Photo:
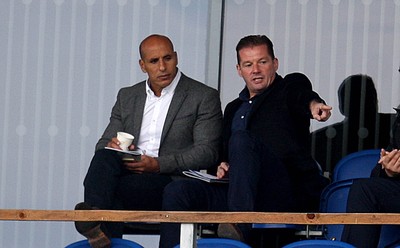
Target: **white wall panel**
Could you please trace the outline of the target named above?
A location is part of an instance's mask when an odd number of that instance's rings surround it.
[[[285,1],[269,0],[226,0],[225,18],[221,94],[222,101],[224,106],[231,100],[236,97],[245,84],[238,76],[235,69],[236,61],[235,46],[241,37],[251,34],[265,34],[272,39],[280,65],[278,73],[282,75],[296,71],[300,71],[306,74],[313,83],[314,87],[327,102],[334,107],[333,116],[327,123],[313,123],[313,129],[341,120],[343,117],[338,110],[337,93],[338,86],[348,75],[361,73],[370,75],[374,79],[378,92],[380,112],[393,113],[392,107],[400,104],[399,74],[398,70],[400,62],[400,47],[399,28],[400,0],[356,0],[352,1],[338,0],[289,0]]]
[[[209,43],[208,39],[209,1],[197,0],[30,0],[2,0],[0,6],[0,103],[0,208],[59,209],[73,209],[76,203],[83,200],[83,180],[94,152],[94,146],[106,125],[119,88],[133,84],[146,78],[138,66],[138,47],[140,41],[151,33],[167,34],[174,42],[179,58],[179,66],[184,73],[201,81],[206,79],[206,50]],[[67,244],[82,238],[74,229],[73,223],[19,222],[0,222],[0,247],[63,247]],[[139,241],[147,242],[148,237],[138,237]],[[154,243],[146,247],[155,247]],[[212,81],[214,87],[218,84]]]
[[[83,180],[94,150],[94,145],[105,127],[118,89],[135,83],[146,78],[138,66],[138,46],[140,41],[150,33],[167,34],[173,41],[179,57],[179,67],[187,74],[201,81],[210,80],[207,84],[216,87],[217,71],[206,67],[217,66],[219,41],[217,19],[211,7],[216,2],[197,0],[1,0],[0,6],[0,109],[0,208],[72,209],[76,203],[83,199]],[[279,73],[283,75],[295,71],[304,72],[312,81],[316,90],[334,107],[333,117],[328,123],[312,125],[314,129],[342,119],[337,106],[337,89],[342,80],[351,74],[364,73],[372,76],[377,86],[381,112],[393,112],[391,107],[400,104],[399,74],[400,54],[400,0],[226,0],[223,38],[221,82],[221,96],[223,107],[237,95],[244,85],[235,68],[236,62],[235,47],[240,38],[249,34],[262,33],[270,37],[275,45],[276,54],[280,61]],[[0,222],[0,247],[62,247],[69,243],[82,238],[75,230],[72,223],[14,222]],[[146,237],[134,237],[147,247],[154,247],[154,241]]]

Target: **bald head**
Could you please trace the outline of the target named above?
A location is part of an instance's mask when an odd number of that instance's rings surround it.
[[[178,70],[177,65],[178,63],[177,54],[174,50],[172,43],[169,38],[161,35],[151,35],[142,41],[139,48],[141,59],[139,60],[139,64],[143,72],[147,73],[149,78],[148,79],[149,85],[152,90],[156,96],[160,96],[162,89],[166,87],[171,84],[176,75]]]
[[[169,47],[171,51],[174,51],[174,49],[172,41],[167,37],[162,35],[156,34],[152,34],[144,39],[140,44],[139,49],[140,58],[143,59],[145,55],[144,54],[146,49],[143,49],[147,46],[150,46],[154,44],[165,43]]]

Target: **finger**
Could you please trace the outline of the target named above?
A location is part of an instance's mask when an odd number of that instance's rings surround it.
[[[331,110],[332,110],[332,107],[328,105],[322,105],[320,108],[320,109],[324,110],[328,110],[326,111]]]
[[[398,175],[400,174],[400,157],[396,162],[396,163],[393,168],[393,172]]]
[[[124,164],[127,169],[132,170],[138,170],[142,168],[144,166],[141,166],[141,162],[139,161],[133,161],[131,162],[127,162]]]
[[[108,143],[107,146],[112,148],[119,149],[120,149],[119,143],[120,145],[120,143],[116,137],[112,138]]]
[[[395,156],[390,162],[390,164],[389,162],[386,168],[385,166],[386,171],[388,171],[391,173],[389,174],[395,175],[400,173],[400,156]]]
[[[222,169],[227,171],[229,168],[229,164],[225,162],[222,162],[219,167],[222,168]]]
[[[388,152],[384,149],[382,148],[380,152],[380,158],[378,162],[380,165],[382,163],[386,155],[390,153]]]
[[[388,153],[387,152],[387,156],[386,154],[387,158],[391,159],[389,160],[393,159],[394,155],[395,157],[398,152],[398,151],[399,150],[395,149],[393,150]]]
[[[330,111],[322,111],[321,118],[323,120],[327,120],[330,116],[331,115]]]
[[[119,145],[120,143],[120,141],[115,137],[114,136],[111,140],[111,142],[116,144]]]
[[[396,163],[400,155],[398,154],[397,150],[393,150],[393,151],[386,155],[384,160],[385,166],[385,168],[392,170]]]
[[[215,175],[219,178],[223,178],[226,174],[226,170],[222,167],[224,166],[218,166],[217,172],[216,174],[218,175]]]
[[[400,159],[400,151],[399,151],[395,153],[392,159],[396,162],[394,163],[398,163]]]

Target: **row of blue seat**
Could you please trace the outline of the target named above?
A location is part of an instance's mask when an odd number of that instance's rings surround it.
[[[197,243],[197,248],[251,248],[251,247],[239,241],[229,239],[215,238],[206,238],[204,239],[199,239]],[[282,248],[316,248],[320,247],[345,248],[354,248],[354,246],[348,244],[343,242],[338,241],[322,240],[305,240],[303,241],[298,241],[285,246]],[[145,248],[137,243],[132,241],[121,239],[112,239],[112,243],[111,248]],[[67,246],[66,248],[91,248],[87,240],[82,240]],[[179,245],[174,248],[180,248]]]

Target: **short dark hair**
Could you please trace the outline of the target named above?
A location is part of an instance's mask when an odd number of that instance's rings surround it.
[[[238,43],[236,47],[237,59],[237,63],[240,64],[240,60],[239,53],[240,50],[246,47],[251,47],[261,45],[266,45],[269,53],[273,59],[275,58],[272,41],[266,36],[264,35],[250,35],[242,38]]]

